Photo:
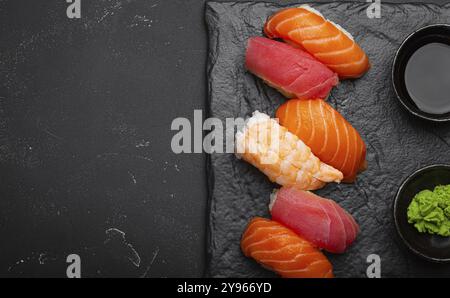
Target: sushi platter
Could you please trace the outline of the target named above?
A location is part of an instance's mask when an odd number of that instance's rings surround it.
[[[425,185],[411,183],[416,190],[402,191],[408,184],[404,180],[415,171],[429,165],[450,163],[450,125],[446,120],[449,110],[435,117],[428,112],[445,109],[437,90],[448,83],[438,73],[432,81],[406,77],[411,73],[420,73],[420,67],[429,63],[424,54],[415,58],[419,66],[413,68],[405,65],[415,54],[405,50],[413,33],[434,24],[442,24],[427,30],[442,39],[430,48],[442,57],[432,69],[444,64],[450,37],[444,24],[450,24],[450,4],[439,6],[431,4],[382,4],[381,16],[374,17],[368,13],[368,3],[336,2],[330,3],[300,3],[289,6],[260,2],[211,2],[207,3],[205,15],[209,34],[208,82],[209,88],[209,116],[223,120],[238,117],[247,119],[247,123],[236,131],[236,154],[211,154],[208,166],[209,183],[208,252],[207,276],[214,277],[369,277],[373,260],[377,260],[377,277],[406,277],[429,276],[450,277],[447,239],[433,234],[448,235],[450,231],[445,214],[450,213],[445,185],[450,183],[450,170],[447,178],[440,165]],[[402,91],[409,82],[408,91],[414,89],[418,98],[427,87],[436,85],[425,95],[436,99],[427,113],[416,109],[424,104],[407,103],[406,98],[417,103],[415,98]],[[433,187],[438,191],[433,217],[440,212],[442,226],[422,214],[421,206],[428,203],[432,194],[417,193]],[[416,44],[423,46],[425,36],[418,32]],[[397,78],[405,72],[404,81]]]

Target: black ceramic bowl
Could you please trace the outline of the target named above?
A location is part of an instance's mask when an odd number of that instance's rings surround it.
[[[411,57],[418,49],[427,44],[435,42],[439,43],[450,44],[450,25],[444,24],[436,24],[434,25],[426,26],[410,34],[402,43],[395,56],[392,69],[392,80],[397,97],[402,105],[412,114],[423,119],[440,122],[450,121],[450,113],[440,114],[432,114],[421,111],[411,98],[407,90],[404,78],[406,66]]]
[[[419,233],[412,224],[409,224],[407,218],[407,210],[414,196],[421,191],[427,189],[432,190],[437,186],[450,184],[450,165],[433,165],[424,168],[414,173],[403,182],[399,189],[395,198],[393,207],[394,219],[397,231],[400,237],[409,249],[416,254],[428,260],[436,262],[450,262],[450,237],[443,237],[436,235],[431,235],[427,233]]]

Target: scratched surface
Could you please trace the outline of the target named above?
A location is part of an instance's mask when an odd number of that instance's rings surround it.
[[[80,20],[69,20],[66,16],[66,1],[57,0],[39,1],[9,0],[0,3],[0,276],[66,276],[65,259],[70,254],[79,254],[82,262],[81,272],[83,277],[196,277],[203,273],[206,188],[203,155],[177,156],[170,151],[171,132],[170,125],[175,117],[192,117],[194,108],[202,108],[205,100],[204,67],[206,48],[202,0],[193,6],[190,1],[122,0],[82,0],[82,16]]]
[[[206,192],[206,181],[203,155],[174,156],[169,150],[171,135],[169,128],[173,118],[181,116],[192,118],[193,108],[204,108],[206,100],[205,64],[207,55],[206,30],[204,24],[204,0],[82,0],[82,20],[68,20],[65,15],[66,5],[65,0],[0,0],[0,276],[64,276],[66,270],[65,257],[76,252],[82,257],[82,276],[100,277],[111,276],[152,277],[201,276],[203,272]]]

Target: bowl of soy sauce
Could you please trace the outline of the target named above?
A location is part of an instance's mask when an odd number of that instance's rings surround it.
[[[395,56],[392,71],[392,78],[395,92],[400,103],[412,114],[423,119],[439,122],[443,122],[450,121],[450,25],[446,24],[434,24],[422,28],[409,35],[402,43]]]

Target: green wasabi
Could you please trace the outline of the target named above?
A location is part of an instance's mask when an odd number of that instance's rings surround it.
[[[437,186],[434,191],[426,190],[422,191],[416,195],[408,208],[407,214],[409,223],[414,224],[414,227],[421,233],[435,234],[446,237],[450,237],[450,185],[445,186]]]

